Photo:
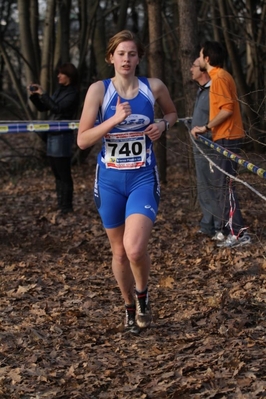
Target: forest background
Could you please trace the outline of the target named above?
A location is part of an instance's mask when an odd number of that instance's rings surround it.
[[[226,68],[235,77],[241,106],[246,134],[247,148],[261,152],[265,152],[265,114],[266,46],[265,23],[266,3],[262,0],[248,0],[244,1],[202,0],[195,1],[179,0],[145,0],[101,1],[95,0],[16,0],[2,0],[0,8],[0,120],[47,119],[47,114],[39,114],[28,101],[26,87],[31,82],[39,82],[46,91],[52,94],[57,83],[56,72],[59,64],[70,60],[76,65],[80,74],[80,114],[87,89],[92,82],[111,76],[113,72],[112,68],[106,64],[104,58],[107,41],[114,34],[123,29],[131,29],[139,35],[146,47],[146,55],[140,65],[138,73],[142,75],[155,76],[162,79],[169,88],[180,118],[191,116],[195,97],[196,85],[191,81],[190,68],[193,61],[198,56],[200,43],[206,40],[217,40],[223,44],[227,52]],[[157,153],[162,182],[166,180],[166,138],[162,137],[157,149]]]
[[[139,34],[146,47],[146,54],[137,73],[161,78],[166,84],[176,105],[180,119],[191,115],[197,87],[191,80],[190,68],[199,51],[199,44],[206,39],[221,41],[227,52],[225,68],[233,75],[236,81],[246,135],[243,158],[264,169],[266,164],[265,142],[266,24],[266,0],[260,0],[101,0],[0,0],[0,333],[0,399],[242,399],[265,398],[266,326],[266,231],[265,208],[266,186],[264,178],[241,165],[236,183],[243,215],[253,243],[249,246],[232,249],[218,249],[212,240],[197,233],[200,212],[196,204],[196,189],[192,146],[188,130],[182,122],[177,123],[156,145],[162,183],[161,203],[149,246],[152,264],[149,288],[153,312],[153,325],[136,337],[129,336],[123,331],[124,307],[111,268],[111,251],[92,197],[97,145],[84,154],[76,148],[73,156],[74,212],[64,218],[57,213],[54,184],[41,141],[35,133],[9,133],[1,127],[9,121],[46,120],[50,115],[36,113],[28,101],[26,86],[31,82],[39,82],[50,94],[55,90],[57,65],[69,60],[77,66],[80,74],[80,113],[87,89],[92,82],[112,75],[112,69],[103,61],[108,38],[125,27]]]

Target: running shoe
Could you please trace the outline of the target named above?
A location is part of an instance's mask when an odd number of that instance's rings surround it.
[[[251,239],[249,235],[246,232],[242,235],[238,237],[232,234],[229,234],[225,240],[217,242],[217,247],[224,248],[236,247],[241,246],[247,245],[251,243]]]
[[[209,236],[209,237],[213,234],[207,233],[209,232],[204,231],[201,229],[200,229],[195,233],[202,236],[206,235],[204,236]]]
[[[139,328],[136,323],[136,308],[135,303],[130,305],[125,305],[125,315],[126,313],[125,322],[125,330],[126,330],[134,334],[138,334],[140,329]]]
[[[146,290],[145,292],[141,293],[136,292],[136,321],[137,325],[141,328],[146,328],[150,326],[152,318],[151,309],[148,295],[148,291]]]
[[[214,240],[218,242],[221,242],[225,240],[226,238],[226,236],[220,231],[216,231],[214,237],[213,235],[212,240]]]

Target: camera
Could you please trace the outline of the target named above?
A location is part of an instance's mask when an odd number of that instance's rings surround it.
[[[38,87],[35,85],[30,85],[29,90],[32,92],[34,92],[38,90]]]

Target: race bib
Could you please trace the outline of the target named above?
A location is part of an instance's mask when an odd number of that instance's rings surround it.
[[[108,133],[105,137],[105,163],[107,168],[120,169],[137,169],[146,165],[146,149],[145,134],[142,132],[122,132],[120,133]]]

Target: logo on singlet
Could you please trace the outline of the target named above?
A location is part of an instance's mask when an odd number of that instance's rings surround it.
[[[123,121],[119,124],[116,126],[121,130],[128,130],[129,128],[132,130],[139,129],[139,128],[148,126],[150,123],[150,118],[144,115],[134,114],[132,114],[129,116]]]

